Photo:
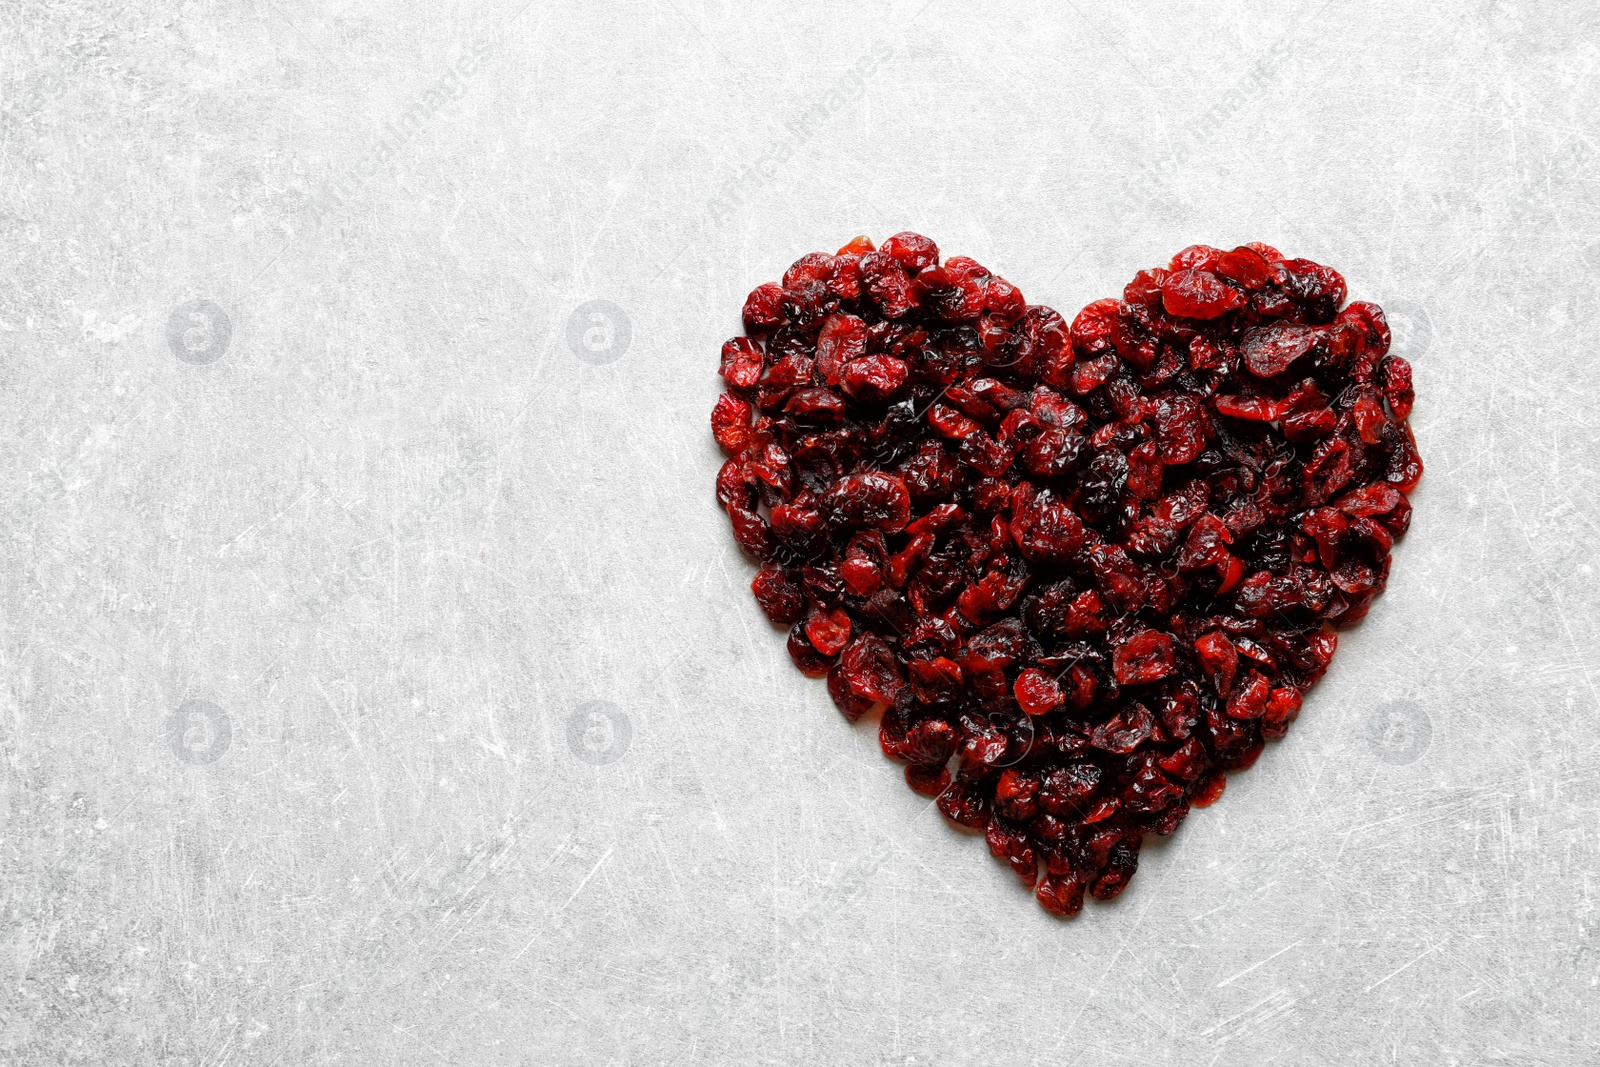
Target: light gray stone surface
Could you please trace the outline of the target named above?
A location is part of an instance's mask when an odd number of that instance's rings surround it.
[[[933,0],[867,12],[855,4],[413,2],[124,4],[14,3],[0,13],[0,615],[0,1061],[9,1064],[1584,1064],[1598,1062],[1596,493],[1599,24],[1592,6],[1557,3],[1063,3],[1007,8]],[[751,574],[712,499],[714,366],[746,292],[804,252],[912,227],[985,262],[1067,315],[1189,243],[1261,240],[1341,268],[1355,296],[1385,303],[1417,374],[1416,430],[1428,468],[1387,595],[1351,634],[1292,734],[1145,859],[1127,894],[1064,925],[1045,916],[976,840],[953,833],[788,659],[746,591]]]

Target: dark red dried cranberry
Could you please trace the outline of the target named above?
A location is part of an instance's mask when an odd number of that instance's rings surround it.
[[[981,830],[987,826],[992,801],[982,788],[975,784],[964,782],[958,779],[953,781],[938,797],[937,805],[942,814],[954,824],[970,829]]]
[[[852,628],[851,617],[842,608],[837,606],[830,609],[815,611],[805,624],[806,635],[816,649],[830,659],[838,655],[849,641]]]
[[[1287,321],[1277,321],[1265,326],[1257,327],[1247,331],[1242,339],[1242,354],[1245,367],[1258,378],[1272,378],[1282,373],[1310,354],[1325,337],[1324,332],[1314,327]]]
[[[1266,288],[1276,280],[1277,274],[1272,265],[1260,252],[1247,246],[1242,246],[1220,256],[1214,269],[1217,274],[1247,290],[1254,291]]]
[[[924,796],[937,797],[949,787],[952,777],[949,770],[943,765],[921,765],[913,764],[905,767],[904,774],[908,785],[916,792]]]
[[[783,297],[782,287],[774,283],[766,283],[753,290],[746,299],[742,315],[747,334],[758,335],[765,333],[782,324],[784,318],[781,306]]]
[[[1001,817],[1001,813],[997,810],[986,825],[986,838],[992,854],[996,858],[1007,862],[1026,887],[1033,888],[1038,876],[1038,861],[1037,854],[1026,829]]]
[[[1187,270],[1199,270],[1214,271],[1220,264],[1224,254],[1221,250],[1207,245],[1198,244],[1187,247],[1174,255],[1168,265],[1168,270],[1172,272]]]
[[[1015,683],[1015,695],[1019,706],[1030,716],[1044,715],[1060,706],[1064,701],[1062,689],[1055,677],[1035,668],[1029,668],[1020,672]]]
[[[904,747],[905,757],[909,762],[926,765],[944,765],[954,753],[958,738],[956,730],[947,721],[940,719],[929,719],[919,723],[908,731]]]
[[[1204,270],[1178,270],[1167,279],[1162,288],[1162,305],[1168,315],[1191,319],[1210,320],[1242,306],[1246,301],[1245,296],[1216,275]]]
[[[785,625],[798,621],[805,612],[805,596],[798,583],[791,581],[783,571],[772,567],[765,567],[752,579],[751,587],[759,605],[772,622]]]
[[[719,399],[712,413],[712,424],[714,437],[723,450],[730,455],[738,455],[750,445],[753,437],[751,424],[752,410],[750,403],[732,394],[723,394]]]
[[[1051,872],[1039,884],[1036,892],[1039,904],[1052,914],[1062,917],[1073,917],[1081,912],[1084,898],[1085,882],[1077,874],[1067,873],[1058,875]]]
[[[823,677],[827,675],[832,665],[832,659],[820,652],[808,638],[802,625],[796,624],[790,632],[787,648],[790,654],[801,671],[809,677]]]
[[[894,653],[882,639],[873,633],[866,633],[854,639],[844,650],[840,662],[843,677],[852,694],[872,702],[893,703],[904,683]]]
[[[902,232],[891,236],[882,243],[881,251],[898,262],[907,273],[916,274],[937,264],[939,258],[937,246],[928,238],[912,232]]]
[[[866,253],[861,259],[862,283],[869,301],[863,311],[891,320],[903,317],[917,306],[911,279],[901,264],[885,252]]]
[[[1112,655],[1113,673],[1119,685],[1126,686],[1146,684],[1157,681],[1174,672],[1176,666],[1173,639],[1165,633],[1147,629],[1136,632],[1116,647]]]

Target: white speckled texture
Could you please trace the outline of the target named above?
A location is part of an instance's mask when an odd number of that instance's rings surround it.
[[[262,0],[148,5],[46,0],[0,10],[0,819],[0,1063],[21,1065],[622,1064],[1594,1064],[1600,1039],[1596,397],[1600,15],[1581,3],[1206,3],[799,5]],[[1387,304],[1417,376],[1416,430],[1428,468],[1388,592],[1353,633],[1290,736],[1144,859],[1128,893],[1068,924],[1049,919],[975,839],[954,833],[788,658],[746,590],[751,573],[712,498],[714,366],[746,292],[804,252],[912,227],[983,261],[1068,315],[1189,243],[1261,240],[1343,270],[1354,296]]]

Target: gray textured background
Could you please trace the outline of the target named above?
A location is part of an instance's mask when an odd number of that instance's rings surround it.
[[[9,1064],[1577,1064],[1597,1062],[1597,620],[1596,261],[1600,24],[1588,4],[1062,3],[991,12],[945,0],[862,13],[850,5],[637,4],[247,0],[148,5],[85,0],[8,4],[0,13],[0,501],[0,750],[0,1061]],[[1387,595],[1352,633],[1293,733],[1145,859],[1127,894],[1064,925],[1044,915],[978,841],[955,833],[786,658],[712,497],[714,365],[745,293],[803,252],[911,227],[983,261],[1068,315],[1188,243],[1262,240],[1341,268],[1355,296],[1384,302],[1418,377],[1415,427],[1428,468]]]

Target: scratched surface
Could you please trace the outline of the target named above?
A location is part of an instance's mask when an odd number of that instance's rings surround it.
[[[1594,9],[1558,3],[1060,3],[1010,9],[928,0],[867,14],[848,4],[450,2],[78,3],[9,4],[0,14],[0,543],[0,1061],[9,1064],[1594,1064],[1600,1039],[1597,486],[1600,29]],[[1340,267],[1356,296],[1384,302],[1418,378],[1414,424],[1428,467],[1387,595],[1351,634],[1290,737],[1145,858],[1127,894],[1064,925],[1045,916],[975,839],[953,832],[788,658],[746,591],[750,576],[712,499],[714,364],[746,291],[804,252],[912,227],[983,261],[1068,315],[1188,243],[1261,240]]]

